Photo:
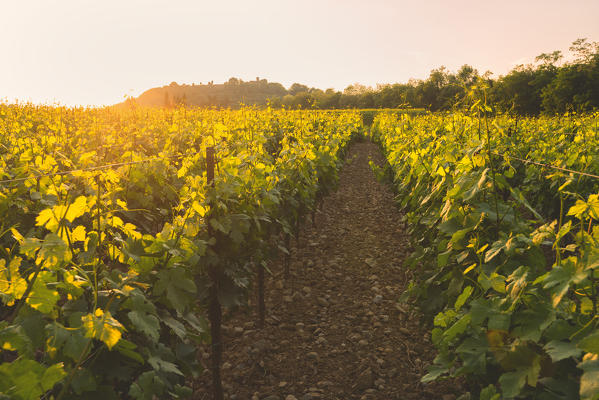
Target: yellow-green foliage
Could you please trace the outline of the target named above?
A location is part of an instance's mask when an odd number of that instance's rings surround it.
[[[407,264],[415,269],[418,282],[412,284],[409,294],[433,320],[432,339],[440,352],[423,381],[431,381],[443,376],[469,375],[482,389],[480,399],[515,398],[599,398],[599,320],[598,316],[599,218],[599,114],[519,119],[489,115],[489,107],[481,106],[472,114],[431,114],[423,116],[380,114],[375,118],[371,135],[382,147],[389,163],[400,204],[406,215],[414,250]]]
[[[0,105],[0,129],[0,345],[3,359],[0,369],[0,394],[13,399],[62,398],[184,398],[190,394],[189,379],[201,372],[196,355],[196,344],[209,340],[204,315],[208,267],[215,267],[219,275],[219,297],[225,306],[244,303],[253,273],[251,262],[260,263],[276,254],[280,232],[290,232],[302,214],[311,210],[319,196],[334,187],[343,154],[351,138],[362,130],[361,114],[246,109],[231,111],[192,109],[75,109],[21,105]],[[214,147],[216,158],[215,186],[206,185],[206,147]]]

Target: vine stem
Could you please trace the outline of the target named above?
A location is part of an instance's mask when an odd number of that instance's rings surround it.
[[[563,222],[564,201],[563,194],[560,189],[559,193],[560,199],[560,213],[559,217],[558,234],[561,229]],[[561,264],[561,254],[559,246],[559,239],[556,244],[556,264],[559,265]]]
[[[489,163],[491,168],[493,184],[494,192],[494,199],[496,215],[496,238],[500,237],[499,236],[500,228],[500,221],[498,205],[498,201],[497,184],[495,174],[495,169],[494,164],[492,159],[490,139],[490,132],[488,124],[488,117],[486,108],[484,114],[485,121],[487,141],[487,146]],[[486,93],[485,95],[485,107],[486,105]]]
[[[210,265],[208,268],[208,273],[211,283],[209,290],[209,308],[208,312],[211,328],[211,363],[214,400],[223,400],[224,396],[220,369],[222,360],[222,334],[221,330],[222,320],[222,307],[218,299],[219,285],[219,274],[216,265]],[[209,147],[206,149],[207,181],[208,185],[215,188],[214,174],[215,164],[214,147]],[[209,219],[207,227],[210,238],[214,233]]]
[[[258,311],[259,327],[264,329],[265,321],[265,296],[264,273],[264,265],[259,261],[258,266]]]

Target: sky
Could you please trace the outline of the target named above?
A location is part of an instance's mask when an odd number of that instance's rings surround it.
[[[369,86],[426,78],[432,69],[444,66],[453,71],[467,63],[482,72],[492,71],[495,77],[506,73],[517,64],[532,62],[537,54],[559,50],[565,51],[577,37],[599,42],[599,0],[418,0],[211,0],[0,0],[0,100],[71,105],[107,105],[122,101],[125,96],[137,96],[149,88],[176,82],[183,84],[227,81],[231,76],[251,81],[257,77],[280,83],[287,87],[296,82],[315,87],[341,90],[356,82]]]

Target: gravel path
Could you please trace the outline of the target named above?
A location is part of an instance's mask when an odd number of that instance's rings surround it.
[[[321,212],[317,213],[315,226],[307,222],[302,229],[299,246],[292,248],[291,279],[286,282],[283,278],[283,265],[275,264],[267,281],[267,316],[265,329],[255,329],[253,310],[240,310],[225,316],[223,380],[227,399],[305,400],[312,399],[434,399],[453,400],[459,392],[456,382],[423,386],[419,381],[435,354],[427,328],[420,325],[419,316],[406,306],[396,303],[411,274],[401,266],[408,249],[405,228],[393,200],[393,193],[387,185],[377,182],[369,166],[369,159],[382,166],[384,160],[378,148],[372,143],[362,142],[352,145],[340,177],[339,190],[326,198]],[[210,399],[210,374],[207,368],[197,384],[195,399]],[[209,365],[207,348],[201,351],[205,364]]]

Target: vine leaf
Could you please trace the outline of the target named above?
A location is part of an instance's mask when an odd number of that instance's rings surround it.
[[[105,343],[110,350],[111,348],[119,342],[124,328],[118,321],[114,319],[108,311],[104,312],[102,309],[98,308],[94,314],[89,314],[82,317],[82,322],[86,337],[97,339]]]

